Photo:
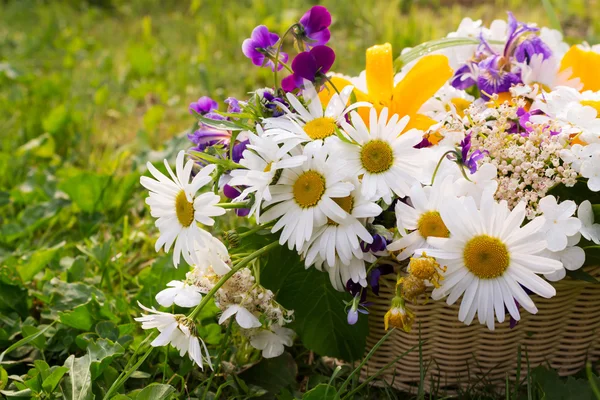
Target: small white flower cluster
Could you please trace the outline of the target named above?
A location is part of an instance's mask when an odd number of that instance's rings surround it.
[[[519,122],[518,110],[526,113],[524,100],[519,100],[514,106],[506,102],[498,107],[488,108],[483,113],[481,107],[472,107],[467,112],[473,125],[467,124],[464,128],[473,135],[473,149],[478,149],[485,153],[480,163],[488,163],[496,167],[498,187],[494,197],[498,200],[506,200],[511,209],[523,200],[527,205],[527,217],[531,219],[540,214],[538,203],[552,187],[562,184],[568,187],[574,186],[579,175],[569,164],[562,161],[560,154],[566,144],[566,136],[559,133],[560,127],[550,124],[538,124],[527,121],[523,123]]]

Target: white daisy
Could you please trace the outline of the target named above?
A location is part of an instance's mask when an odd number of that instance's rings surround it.
[[[340,154],[344,154],[347,172],[353,176],[362,176],[362,194],[368,198],[375,199],[383,199],[387,204],[391,203],[394,194],[400,197],[407,196],[411,186],[420,180],[418,178],[427,175],[424,171],[429,161],[426,155],[428,149],[415,149],[414,146],[422,141],[422,132],[415,129],[402,133],[409,121],[408,115],[399,120],[398,115],[394,115],[388,120],[388,109],[384,107],[378,118],[376,109],[371,109],[370,116],[370,128],[367,127],[357,112],[351,112],[351,118],[353,126],[344,121],[342,125],[346,135],[357,144],[351,144],[339,141],[337,145],[341,147]]]
[[[347,106],[354,86],[346,86],[340,92],[333,95],[325,109],[324,110],[317,92],[311,82],[305,80],[305,88],[302,92],[302,97],[307,106],[303,106],[296,96],[291,93],[287,93],[287,98],[294,111],[292,111],[282,104],[279,105],[285,112],[284,116],[276,118],[269,118],[264,120],[268,135],[273,135],[278,143],[284,143],[283,150],[288,151],[299,144],[314,141],[322,141],[328,138],[336,136],[336,131],[348,112],[359,107],[373,107],[369,102],[357,102]]]
[[[184,151],[179,151],[176,162],[176,175],[172,170],[166,160],[163,160],[171,179],[160,172],[148,161],[147,166],[151,173],[156,179],[142,176],[139,182],[151,192],[145,202],[150,206],[152,216],[158,218],[155,224],[161,233],[154,247],[158,252],[162,246],[167,253],[175,242],[173,257],[174,266],[178,266],[181,256],[191,265],[193,261],[191,254],[195,242],[203,242],[211,235],[200,228],[197,223],[211,226],[215,223],[212,217],[224,215],[225,209],[215,206],[220,200],[218,196],[211,192],[204,193],[197,195],[198,190],[213,180],[210,175],[216,167],[212,165],[202,168],[190,182],[190,177],[194,163],[191,159],[184,165]]]
[[[459,178],[456,183],[456,191],[457,195],[468,196],[473,198],[478,206],[484,193],[488,192],[491,193],[495,193],[498,187],[498,182],[496,181],[497,175],[497,169],[495,165],[487,163],[480,166],[474,174],[469,174],[469,181],[463,177]]]
[[[541,90],[549,92],[559,86],[567,86],[580,90],[584,87],[578,78],[570,79],[572,72],[570,68],[560,71],[560,59],[553,57],[544,59],[544,54],[534,54],[528,63],[520,63],[519,66],[521,69],[521,77],[525,85],[529,85],[538,84]]]
[[[419,110],[419,113],[426,115],[439,122],[447,118],[449,111],[461,117],[464,117],[464,112],[471,104],[476,99],[463,90],[456,89],[447,82],[435,95],[424,103]]]
[[[343,170],[343,164],[329,155],[325,146],[318,149],[304,149],[308,159],[302,166],[283,170],[278,182],[270,187],[272,198],[270,202],[265,202],[266,206],[273,205],[263,213],[263,222],[279,219],[272,229],[273,233],[282,230],[279,241],[282,244],[287,242],[290,249],[295,248],[300,250],[306,241],[310,240],[315,229],[326,224],[329,219],[340,224],[348,215],[332,198],[347,197],[354,188],[351,183],[341,181],[347,176]]]
[[[213,368],[207,348],[204,342],[197,336],[195,326],[193,322],[183,315],[175,315],[168,313],[158,311],[153,308],[148,308],[139,303],[138,304],[141,308],[151,314],[136,318],[135,320],[142,323],[142,329],[158,329],[160,333],[151,343],[151,346],[156,347],[164,346],[170,344],[180,351],[180,357],[188,353],[190,359],[202,369],[205,361],[211,369]],[[204,350],[204,357],[201,350],[200,343]]]
[[[366,266],[376,261],[377,258],[372,253],[364,253],[361,258],[356,257],[352,257],[348,264],[343,264],[337,256],[333,264],[329,264],[327,260],[321,258],[318,254],[316,257],[314,263],[315,268],[329,274],[330,281],[333,287],[339,291],[344,291],[346,287],[347,282],[350,281],[357,283],[366,288],[367,284],[366,278],[367,272]]]
[[[289,347],[292,346],[295,334],[293,330],[276,325],[272,325],[270,330],[261,330],[250,337],[250,344],[255,348],[262,351],[262,356],[265,358],[272,358],[280,356],[284,350],[284,345]]]
[[[174,280],[167,284],[168,288],[163,290],[156,295],[156,300],[162,307],[169,307],[175,304],[181,307],[189,308],[197,306],[200,302],[202,298],[202,294],[199,288],[193,285],[190,285],[185,282]]]
[[[541,234],[541,229],[545,222],[543,217],[539,217],[522,226],[526,214],[524,203],[520,203],[510,212],[505,200],[497,204],[489,192],[482,199],[479,211],[472,198],[450,199],[442,204],[440,211],[443,220],[450,232],[450,238],[429,237],[427,242],[435,249],[426,249],[427,255],[436,258],[440,264],[447,267],[440,288],[433,289],[432,298],[439,299],[448,295],[447,304],[453,304],[462,295],[459,317],[460,321],[470,324],[477,312],[480,323],[486,323],[489,329],[494,330],[494,313],[500,323],[505,320],[505,306],[513,318],[519,321],[520,315],[515,303],[515,299],[526,310],[534,314],[538,310],[524,289],[524,287],[545,298],[553,297],[556,293],[554,287],[536,274],[552,273],[563,267],[560,262],[538,255],[546,249],[546,243]]]
[[[543,198],[539,201],[539,209],[545,219],[545,223],[540,231],[545,232],[545,237],[548,249],[555,252],[564,250],[567,246],[567,237],[572,236],[579,232],[581,225],[581,221],[573,216],[577,208],[576,202],[570,200],[564,201],[559,204],[554,196],[550,195]]]
[[[258,124],[256,127],[258,135],[248,132],[248,137],[250,142],[243,153],[243,157],[239,163],[248,169],[239,169],[231,171],[231,180],[227,183],[231,186],[245,186],[245,188],[235,201],[245,201],[252,193],[254,196],[254,201],[250,209],[249,216],[255,215],[257,223],[260,223],[260,212],[263,201],[271,201],[271,195],[269,187],[273,182],[280,170],[287,168],[299,167],[306,159],[305,155],[292,156],[282,151],[276,142],[273,137],[268,137],[264,136],[262,128]]]
[[[589,200],[585,200],[579,205],[577,213],[577,217],[581,222],[581,227],[580,231],[582,236],[596,244],[600,244],[600,224],[594,222],[594,213],[591,204]]]
[[[566,270],[576,270],[582,267],[585,261],[585,252],[581,247],[575,246],[579,243],[581,236],[580,232],[567,238],[567,247],[563,250],[555,252],[548,250],[543,251],[540,255],[549,258],[557,260],[563,264],[564,267],[552,273],[544,274],[545,278],[553,282],[561,280],[566,276]]]
[[[258,318],[245,308],[243,306],[236,304],[229,306],[222,314],[218,322],[222,324],[235,314],[236,318],[236,321],[240,327],[245,329],[258,328],[262,325]]]
[[[195,250],[193,254],[194,265],[202,270],[204,270],[210,267],[217,275],[221,276],[227,274],[231,269],[231,260],[226,247],[221,241],[211,236],[203,244],[196,243],[194,248]]]
[[[411,206],[401,201],[396,202],[395,211],[399,233],[405,230],[412,231],[387,246],[388,251],[400,251],[396,258],[400,261],[404,260],[412,256],[417,249],[428,248],[427,241],[428,236],[449,238],[449,232],[442,219],[439,210],[442,203],[452,196],[454,179],[451,175],[442,180],[438,178],[433,185],[424,187],[420,184],[413,185],[409,194]]]
[[[330,265],[334,264],[337,256],[343,264],[347,265],[353,257],[362,259],[363,253],[358,240],[362,240],[367,243],[372,243],[373,237],[364,226],[367,218],[376,217],[383,211],[380,206],[364,197],[360,190],[360,184],[354,179],[354,189],[348,196],[339,198],[332,198],[349,216],[339,223],[329,219],[326,224],[316,230],[310,239],[304,246],[301,252],[305,257],[305,263],[307,267],[313,264],[317,255],[327,260]]]

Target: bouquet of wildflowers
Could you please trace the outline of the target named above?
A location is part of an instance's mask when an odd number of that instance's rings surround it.
[[[191,309],[187,314],[171,314],[142,306],[147,314],[139,318],[145,329],[156,328],[161,333],[151,342],[155,346],[171,344],[202,367],[212,359],[199,333],[197,315],[212,301],[221,311],[219,323],[230,322],[238,334],[239,348],[258,349],[265,358],[279,356],[294,340],[293,326],[303,341],[320,321],[292,321],[300,316],[278,302],[282,286],[263,287],[265,258],[271,252],[285,250],[310,273],[327,274],[331,291],[349,292],[337,305],[348,325],[358,325],[368,311],[367,292],[378,295],[380,275],[397,274],[396,294],[385,317],[385,325],[409,330],[415,316],[408,303],[425,300],[428,287],[434,287],[430,297],[452,304],[461,299],[459,320],[470,325],[476,317],[491,330],[508,318],[518,322],[522,312],[537,313],[531,292],[548,299],[557,293],[551,283],[569,276],[584,277],[582,266],[600,261],[600,224],[594,222],[600,212],[600,48],[585,44],[568,47],[558,31],[519,22],[509,13],[507,21],[494,21],[489,28],[467,18],[446,38],[403,50],[397,59],[390,44],[376,45],[366,50],[366,70],[355,78],[331,72],[336,55],[329,45],[331,17],[326,8],[315,5],[281,37],[261,25],[242,43],[242,51],[254,65],[273,71],[273,87],[257,88],[244,99],[227,98],[227,111],[220,111],[217,102],[205,96],[189,106],[198,121],[196,129],[188,135],[193,146],[178,153],[174,171],[165,160],[166,175],[148,162],[151,177],[141,177],[141,184],[150,191],[147,201],[160,233],[155,250],[172,251],[175,268],[185,261],[188,271],[185,281],[173,281],[155,297],[159,305]],[[270,258],[268,262],[285,278],[290,259]],[[285,305],[312,302],[299,289]],[[285,51],[293,41],[296,53],[293,57]],[[234,218],[234,230],[222,228]]]

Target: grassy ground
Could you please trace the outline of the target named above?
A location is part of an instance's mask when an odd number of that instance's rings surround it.
[[[180,133],[193,123],[186,106],[204,94],[221,100],[229,96],[243,97],[246,92],[271,83],[268,70],[255,68],[241,55],[240,44],[260,22],[282,33],[312,3],[304,1],[293,4],[264,0],[227,2],[209,1],[73,1],[65,2],[3,1],[0,5],[0,350],[46,327],[48,321],[67,314],[72,325],[53,325],[35,340],[11,353],[0,372],[0,390],[6,387],[6,375],[30,377],[48,372],[45,366],[62,365],[70,353],[82,354],[92,340],[97,346],[100,337],[113,344],[94,382],[94,393],[101,398],[122,367],[144,337],[132,319],[138,312],[135,299],[151,305],[152,295],[177,274],[169,265],[169,257],[154,252],[155,229],[145,210],[139,176],[147,160],[158,160],[188,145]],[[390,41],[398,54],[402,48],[442,36],[455,28],[464,16],[487,21],[505,17],[505,10],[513,10],[519,19],[549,24],[542,5],[512,1],[490,3],[435,1],[416,2],[364,0],[360,2],[324,1],[334,16],[331,45],[338,54],[334,70],[355,76],[364,68],[364,50],[372,44]],[[157,351],[145,363],[146,368],[126,385],[129,391],[152,382],[170,382],[181,395],[199,395],[201,376],[186,363],[180,364],[165,351]],[[568,41],[600,42],[600,5],[597,0],[577,0],[556,4]],[[329,376],[332,371],[322,359],[307,364],[307,354],[299,347],[293,350],[304,377]],[[401,394],[385,389],[374,396],[393,398]],[[221,332],[213,326],[211,344],[218,344]],[[50,397],[57,393],[48,385],[39,391]],[[322,378],[301,381],[304,389]],[[487,395],[483,391],[471,393],[473,397]],[[93,339],[86,332],[96,330]],[[100,329],[96,321],[106,322]]]

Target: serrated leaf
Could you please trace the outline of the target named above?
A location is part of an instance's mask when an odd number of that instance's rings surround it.
[[[89,344],[87,348],[91,363],[90,368],[92,376],[92,380],[94,380],[101,375],[104,370],[112,361],[116,357],[123,355],[124,351],[123,347],[119,344],[106,339],[98,339],[97,341]]]
[[[263,264],[261,271],[261,284],[276,293],[276,300],[285,307],[294,311],[295,319],[290,328],[294,329],[306,347],[320,355],[340,358],[350,361],[361,358],[364,352],[368,327],[367,318],[359,318],[358,323],[352,326],[348,325],[344,301],[351,301],[351,296],[347,293],[338,292],[331,285],[328,274],[317,270],[313,268],[305,269],[304,265],[297,254],[284,247],[279,247],[269,253],[268,261]]]
[[[54,392],[60,381],[64,375],[69,369],[63,366],[61,367],[57,367],[43,380],[42,387],[45,392],[49,394]]]
[[[84,356],[76,359],[74,355],[70,355],[65,362],[64,366],[70,371],[68,371],[69,377],[65,381],[65,389],[63,392],[66,400],[89,400],[93,398],[90,368],[91,361],[88,353]]]
[[[162,400],[170,398],[173,393],[175,392],[175,388],[170,385],[153,383],[149,385],[140,391],[135,398],[137,400]]]

